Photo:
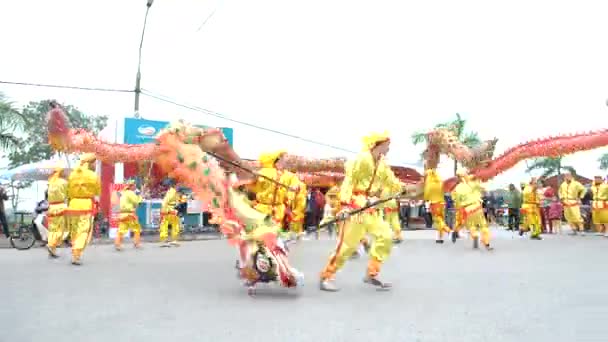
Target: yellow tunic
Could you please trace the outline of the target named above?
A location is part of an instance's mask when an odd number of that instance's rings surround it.
[[[49,247],[54,248],[62,242],[64,232],[68,229],[64,214],[67,208],[66,202],[67,198],[67,192],[68,184],[66,180],[60,177],[58,173],[52,176],[51,176],[48,182],[48,196],[49,208],[47,213],[49,234],[48,235],[48,243]]]
[[[571,182],[564,181],[559,188],[559,195],[564,207],[564,215],[568,223],[575,224],[581,224],[583,221],[581,217],[579,204],[579,200],[583,198],[585,193],[585,189],[583,185],[579,182],[573,179]]]
[[[593,195],[592,212],[593,223],[597,225],[598,224],[608,224],[608,183],[604,182],[598,185],[594,184],[591,189]]]
[[[161,213],[166,214],[170,213],[175,214],[176,214],[176,212],[175,208],[177,204],[178,198],[177,192],[175,188],[171,187],[166,193],[163,199],[163,201],[161,207]]]

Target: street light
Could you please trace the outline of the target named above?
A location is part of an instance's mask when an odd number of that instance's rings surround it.
[[[140,118],[139,109],[139,101],[141,90],[141,66],[142,50],[145,32],[149,11],[154,1],[155,0],[147,0],[147,5],[142,32],[139,49],[138,63],[138,67],[136,77],[135,91],[135,95],[134,114],[135,118]]]

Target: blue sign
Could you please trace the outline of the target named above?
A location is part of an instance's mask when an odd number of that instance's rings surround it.
[[[126,118],[124,126],[124,144],[140,144],[153,143],[155,142],[155,138],[160,131],[168,126],[169,122],[131,118]],[[222,131],[230,146],[233,147],[233,128],[218,128]],[[195,127],[204,128],[209,128],[209,126],[199,125],[195,125]]]

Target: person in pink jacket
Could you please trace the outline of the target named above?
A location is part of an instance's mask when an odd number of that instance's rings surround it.
[[[561,226],[562,220],[563,206],[557,197],[553,197],[548,209],[547,214],[547,219],[551,224],[553,228],[553,232],[556,234],[561,234]]]

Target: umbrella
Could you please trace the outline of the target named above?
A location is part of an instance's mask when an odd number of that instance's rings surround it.
[[[54,172],[55,168],[59,165],[65,167],[65,162],[61,160],[48,160],[27,164],[5,171],[0,174],[0,179],[8,181],[26,181],[24,180],[38,181],[47,180]]]

